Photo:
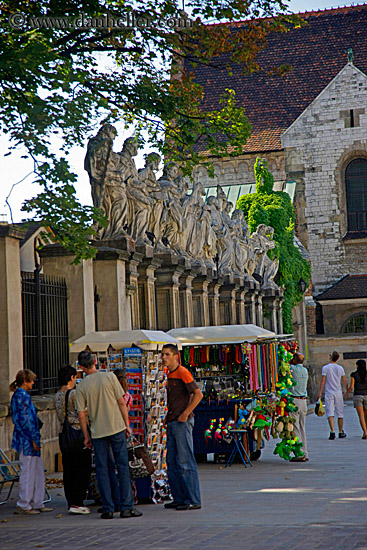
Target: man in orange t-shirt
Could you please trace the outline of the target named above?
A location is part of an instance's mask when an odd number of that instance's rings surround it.
[[[203,395],[193,378],[192,374],[184,367],[180,365],[178,347],[172,344],[167,344],[162,349],[162,363],[168,370],[167,394],[168,398],[168,410],[165,420],[167,431],[167,470],[173,501],[165,504],[165,508],[181,510],[201,509],[200,489],[197,466],[194,454],[192,436],[194,424],[193,411],[202,399]]]

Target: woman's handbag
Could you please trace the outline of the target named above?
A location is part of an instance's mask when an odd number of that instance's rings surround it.
[[[146,477],[154,473],[155,469],[149,454],[144,445],[140,443],[133,436],[129,439],[128,446],[128,454],[130,477],[132,480]]]
[[[315,407],[315,414],[320,417],[322,417],[325,413],[324,407],[320,399],[316,404]]]
[[[68,413],[68,406],[69,394],[71,390],[67,390],[65,398],[65,419],[63,425],[62,431],[59,435],[59,444],[61,452],[80,452],[84,447],[84,435],[82,430],[76,429],[72,427],[69,423],[67,419]]]

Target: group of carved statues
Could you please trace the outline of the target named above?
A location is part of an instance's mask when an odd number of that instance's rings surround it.
[[[191,259],[194,264],[203,265],[217,271],[219,275],[234,275],[250,279],[254,277],[262,282],[264,288],[277,288],[274,278],[278,270],[278,261],[269,259],[267,252],[275,246],[272,236],[274,228],[261,224],[251,236],[242,210],[233,208],[222,188],[218,184],[216,196],[210,196],[204,202],[205,191],[201,183],[195,183],[190,193],[186,182],[175,163],[169,162],[163,166],[163,176],[156,178],[161,158],[156,152],[147,155],[144,168],[137,170],[134,159],[139,149],[134,138],[126,139],[120,153],[113,152],[113,142],[117,132],[113,125],[104,124],[96,136],[89,141],[85,162],[85,168],[89,174],[94,206],[101,208],[108,221],[108,226],[98,229],[99,239],[114,239],[120,237],[130,237],[137,243],[153,246],[158,253],[171,249],[180,255]]]

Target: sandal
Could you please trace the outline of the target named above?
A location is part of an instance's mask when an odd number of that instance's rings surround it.
[[[306,462],[307,460],[304,456],[302,457],[293,457],[291,460],[291,462]]]
[[[367,435],[363,435],[362,438],[364,440],[366,440],[367,439]]]

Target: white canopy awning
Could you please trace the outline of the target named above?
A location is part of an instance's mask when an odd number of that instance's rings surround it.
[[[252,324],[244,325],[230,325],[203,327],[190,327],[175,329],[171,329],[168,334],[180,341],[183,346],[206,345],[252,342],[263,339],[272,339],[276,337],[275,333]]]
[[[179,341],[172,336],[162,331],[144,330],[129,330],[125,331],[108,331],[90,332],[76,340],[71,345],[70,350],[73,354],[84,350],[88,346],[93,352],[106,352],[110,345],[116,350],[134,346],[140,347],[145,350],[155,350],[162,347],[166,343],[172,343],[182,347]]]

